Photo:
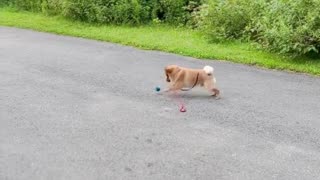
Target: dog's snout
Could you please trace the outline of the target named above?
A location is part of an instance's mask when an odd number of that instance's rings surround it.
[[[169,82],[170,82],[169,76],[170,75],[166,74],[166,81]]]

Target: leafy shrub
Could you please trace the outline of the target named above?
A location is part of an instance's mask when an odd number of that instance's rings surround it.
[[[19,9],[23,10],[27,10],[37,12],[41,11],[41,8],[42,0],[13,0],[13,4]]]
[[[208,14],[208,4],[207,4],[204,2],[199,1],[201,2],[190,1],[188,6],[185,7],[189,12],[190,17],[188,19],[187,26],[192,28],[194,29],[198,29],[201,27],[203,27],[204,21],[205,19]]]
[[[96,6],[97,1],[93,0],[65,0],[65,2],[63,10],[63,15],[69,18],[70,18],[82,21],[91,22],[96,22],[97,20],[97,14],[99,14],[98,9],[99,11],[97,4]]]
[[[202,21],[205,22],[199,25],[210,38],[215,41],[219,41],[227,39],[239,39],[252,40],[260,43],[264,47],[272,51],[282,53],[290,53],[299,55],[308,54],[320,54],[320,0],[258,0],[254,1],[238,0],[209,0],[208,4],[210,8],[201,10],[203,15]]]
[[[153,0],[152,5],[152,17],[169,23],[175,23],[173,22],[185,24],[187,13],[187,12],[182,8],[188,4],[188,0]]]
[[[249,29],[256,34],[255,39],[265,47],[273,51],[283,53],[292,53],[300,55],[305,54],[312,54],[320,52],[320,0],[271,0],[265,8],[265,10],[261,12],[260,16],[254,18],[251,24],[248,28]]]
[[[10,4],[10,0],[0,0],[0,7],[7,6]]]
[[[143,1],[139,0],[66,0],[66,5],[64,9],[64,15],[71,18],[89,22],[107,23],[124,24],[139,24],[145,22],[149,20],[149,6],[143,6]]]
[[[259,13],[262,7],[261,2],[262,4],[263,0],[252,1],[240,0],[209,0],[209,9],[207,9],[208,13],[205,17],[204,24],[203,23],[205,33],[207,33],[213,40],[217,41],[225,39],[238,39],[243,37],[247,26],[251,21],[251,19]]]
[[[56,15],[61,13],[62,12],[63,4],[63,0],[43,0],[41,4],[41,11],[46,14],[52,15]]]
[[[11,0],[18,9],[41,12],[48,14],[61,14],[66,17],[83,21],[88,22],[124,24],[139,24],[151,22],[154,18],[164,22],[174,24],[186,24],[190,18],[193,9],[193,5],[199,6],[201,0],[192,0],[194,1],[186,0]],[[4,2],[11,1],[9,0],[1,0]]]
[[[238,39],[258,42],[264,47],[272,51],[282,53],[290,53],[299,55],[308,54],[315,54],[320,56],[320,0],[257,0],[253,1],[243,0],[0,0],[0,6],[9,5],[16,6],[18,9],[45,13],[48,14],[56,14],[86,22],[121,24],[146,24],[151,22],[158,23],[163,22],[176,25],[185,25],[189,27],[199,29],[208,35],[211,40],[218,41],[222,41],[230,39]]]

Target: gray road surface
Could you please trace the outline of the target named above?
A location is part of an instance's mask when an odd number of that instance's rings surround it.
[[[266,70],[220,61],[203,61],[171,54],[151,51],[145,51],[113,44],[11,28],[0,27],[0,179],[19,180],[63,179],[67,180],[112,179],[172,179],[176,180],[199,179],[217,180],[224,179],[240,179],[249,180],[276,179],[295,180],[320,179],[320,78],[305,75]],[[200,89],[182,93],[187,109],[186,113],[179,113],[177,101],[171,97],[154,93],[154,86],[166,86],[162,67],[172,63],[187,67],[200,68],[207,64],[214,66],[218,83],[222,93],[222,99],[216,100]]]

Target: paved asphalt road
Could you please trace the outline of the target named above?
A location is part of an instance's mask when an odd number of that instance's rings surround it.
[[[295,180],[320,179],[320,78],[305,75],[259,69],[254,67],[218,61],[205,61],[154,51],[145,51],[113,44],[11,28],[0,27],[0,179],[18,180],[57,179],[76,180],[103,179],[206,179],[210,180],[231,179],[257,180],[266,179],[278,179]],[[218,83],[222,93],[222,99],[216,100],[200,89],[195,89],[191,92],[182,92],[188,112],[179,113],[177,102],[169,96],[156,94],[153,88],[158,85],[165,87],[163,67],[172,63],[194,68],[201,68],[207,64],[214,66]]]

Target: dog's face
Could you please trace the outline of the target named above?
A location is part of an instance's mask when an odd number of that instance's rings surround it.
[[[170,79],[170,74],[171,74],[179,68],[177,65],[169,65],[165,67],[166,81],[168,82],[172,81]]]

